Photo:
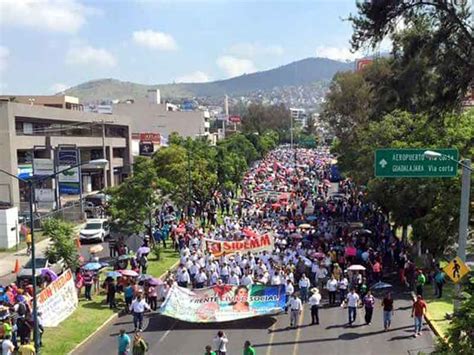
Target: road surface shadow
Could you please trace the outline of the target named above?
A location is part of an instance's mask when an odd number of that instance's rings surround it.
[[[270,346],[272,347],[277,346],[281,346],[299,344],[316,343],[333,341],[342,340],[352,340],[369,336],[371,336],[380,334],[385,333],[384,329],[366,333],[345,333],[340,335],[336,337],[329,338],[313,339],[297,341],[278,342],[268,343],[253,344],[253,347],[257,348],[262,347],[266,347]],[[391,332],[406,329],[412,326],[402,326],[404,327],[393,328],[388,331],[387,332]],[[395,337],[391,339],[395,340],[395,338],[399,338],[403,339],[410,338],[410,336],[404,337]]]
[[[238,329],[266,329],[271,327],[278,321],[273,317],[263,317],[216,323],[193,323],[181,321],[158,314],[150,314],[148,326],[144,331],[148,332],[165,331],[170,329],[177,330],[200,330],[204,329],[211,330]]]

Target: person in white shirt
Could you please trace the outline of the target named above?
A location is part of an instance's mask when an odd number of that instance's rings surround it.
[[[334,275],[328,281],[326,285],[329,295],[329,305],[335,305],[336,301],[336,295],[338,283]]]
[[[323,266],[319,268],[316,274],[317,282],[318,282],[318,286],[321,288],[325,286],[325,281],[328,273],[326,268]]]
[[[321,294],[320,294],[318,289],[316,288],[312,288],[311,291],[312,292],[312,296],[310,297],[308,302],[311,307],[311,314],[312,320],[311,325],[318,324],[319,324],[319,310],[321,298]]]
[[[231,274],[229,278],[228,283],[231,285],[238,286],[240,283],[239,276],[234,273],[236,272],[232,271],[231,270]]]
[[[303,273],[301,278],[298,283],[300,291],[301,300],[303,303],[307,302],[308,298],[308,293],[310,285],[310,281],[309,280],[304,273]]]
[[[241,284],[245,286],[246,286],[250,285],[254,283],[252,277],[247,271],[246,274],[242,277]]]
[[[10,335],[5,335],[3,340],[1,344],[3,346],[1,347],[2,353],[0,354],[5,355],[13,355],[13,353],[15,349],[15,347],[13,343],[10,339]]]
[[[352,288],[350,293],[346,297],[348,309],[349,323],[350,327],[352,324],[356,319],[357,307],[360,300],[360,296],[356,293],[354,288]]]
[[[203,288],[205,284],[208,279],[204,269],[202,267],[199,273],[198,271],[198,273],[195,278],[196,284],[196,289]]]
[[[271,279],[271,285],[280,285],[282,283],[282,279],[280,273],[275,273],[275,274]]]
[[[341,305],[344,300],[345,300],[347,292],[348,284],[348,279],[344,276],[342,275],[339,280],[338,285],[340,295],[340,299]]]
[[[188,273],[186,268],[183,268],[181,274],[180,272],[177,276],[177,281],[179,286],[182,287],[186,288],[187,287],[189,282],[190,282],[190,278],[189,273]]]
[[[210,277],[210,284],[211,286],[216,285],[218,280],[219,280],[219,275],[215,269],[211,274]]]
[[[226,355],[227,349],[226,351],[226,346],[228,342],[228,339],[223,331],[219,331],[213,341],[215,352],[220,355]]]
[[[290,327],[295,327],[295,329],[298,325],[298,319],[302,312],[303,306],[302,302],[300,298],[298,298],[296,294],[293,294],[290,300],[289,300],[288,304],[290,311]]]
[[[142,292],[140,292],[130,306],[129,310],[133,313],[133,320],[135,331],[142,331],[143,317],[145,310],[150,310],[150,307],[142,297]]]
[[[220,271],[220,274],[224,284],[227,284],[229,280],[230,269],[226,262],[225,261]]]

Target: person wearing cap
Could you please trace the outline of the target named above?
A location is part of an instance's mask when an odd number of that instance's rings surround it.
[[[311,308],[311,316],[312,320],[311,325],[318,324],[319,324],[319,310],[321,298],[321,294],[319,292],[318,288],[314,287],[310,291],[313,295],[310,297],[308,302]]]

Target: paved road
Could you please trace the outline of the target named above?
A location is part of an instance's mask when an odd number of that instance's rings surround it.
[[[194,324],[177,321],[152,312],[146,316],[144,336],[149,343],[151,354],[182,355],[202,354],[205,345],[212,343],[212,339],[220,328],[225,331],[229,339],[228,355],[241,354],[244,341],[248,339],[254,344],[259,355],[334,354],[346,355],[351,354],[417,354],[420,350],[427,354],[433,350],[434,336],[426,324],[421,337],[413,338],[413,321],[410,316],[411,304],[408,293],[395,294],[395,314],[391,331],[384,332],[382,324],[382,312],[378,301],[371,327],[363,324],[363,310],[358,310],[357,321],[352,328],[347,327],[347,310],[339,307],[331,308],[323,308],[320,312],[320,326],[310,326],[310,313],[307,305],[300,321],[300,328],[288,330],[289,316],[284,314],[273,317],[261,317],[247,320],[216,324]],[[105,327],[92,339],[74,353],[75,355],[98,354],[109,354],[116,351],[116,337],[120,329],[125,328],[132,336],[133,325],[131,316],[124,315]]]

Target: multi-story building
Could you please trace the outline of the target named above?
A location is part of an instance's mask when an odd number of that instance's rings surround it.
[[[34,95],[30,96],[26,95],[0,95],[0,101],[5,101],[33,105],[67,109],[72,110],[76,110],[83,111],[83,106],[79,103],[79,99],[75,97],[63,95]]]
[[[82,190],[86,192],[95,191],[120,183],[130,172],[131,155],[131,140],[130,119],[124,116],[114,115],[105,115],[81,111],[78,101],[72,105],[70,97],[54,97],[49,100],[44,96],[27,96],[27,104],[17,103],[18,96],[4,96],[0,104],[0,168],[13,173],[28,177],[32,172],[33,159],[39,158],[48,159],[54,159],[55,152],[59,149],[77,147],[80,155],[80,161],[84,162],[105,157],[109,163],[105,169],[84,165],[81,173]],[[26,206],[20,202],[26,202],[28,198],[25,184],[0,172],[0,201],[8,202],[22,209]],[[52,106],[62,102],[64,106]],[[45,106],[40,106],[39,102],[44,102]]]

